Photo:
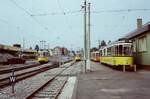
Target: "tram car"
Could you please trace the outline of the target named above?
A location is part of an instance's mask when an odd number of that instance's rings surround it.
[[[91,52],[91,60],[97,62],[101,61],[100,60],[100,55],[99,51],[93,51],[95,52]]]
[[[77,53],[75,56],[75,61],[81,61],[81,57],[82,57],[80,53]]]
[[[38,59],[37,59],[39,63],[43,64],[44,63],[48,63],[49,61],[49,56],[50,56],[48,51],[46,50],[42,50],[44,51],[40,51],[39,54]]]
[[[124,68],[124,67],[127,68],[125,67],[129,68],[134,66],[134,59],[132,53],[132,44],[131,42],[121,41],[117,41],[115,42],[110,44],[100,49],[100,61],[101,63],[109,65],[113,67],[114,68],[121,68],[119,67]]]

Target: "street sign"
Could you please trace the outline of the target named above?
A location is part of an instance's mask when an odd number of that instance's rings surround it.
[[[12,70],[12,74],[9,79],[11,83],[12,87],[12,93],[14,94],[15,93],[15,89],[14,89],[16,78],[14,74],[14,70]]]

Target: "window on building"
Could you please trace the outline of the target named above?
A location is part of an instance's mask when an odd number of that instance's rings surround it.
[[[146,44],[147,46],[146,41],[146,36],[141,36],[143,37],[140,37],[138,41],[139,43],[138,44],[138,48],[139,52],[147,51],[147,47]]]

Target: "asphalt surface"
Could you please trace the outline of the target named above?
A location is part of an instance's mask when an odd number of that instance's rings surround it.
[[[85,74],[81,74],[78,76],[77,95],[77,99],[150,99],[150,72],[148,71],[140,70],[142,71],[132,72],[124,72],[117,70],[115,70],[111,68],[100,64],[101,63],[96,63],[92,62],[91,65],[91,69],[92,71]]]

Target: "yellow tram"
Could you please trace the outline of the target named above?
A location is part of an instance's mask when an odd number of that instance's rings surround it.
[[[39,63],[42,63],[40,64],[44,63],[48,63],[49,61],[49,56],[50,56],[48,51],[44,50],[42,51],[40,51],[39,54],[38,59],[37,59]]]
[[[97,62],[99,62],[100,58],[100,55],[99,51],[93,51],[95,52],[91,52],[91,60]]]
[[[81,54],[79,53],[78,52],[75,56],[75,61],[81,61]]]
[[[112,43],[107,46],[104,47],[100,49],[100,61],[101,63],[109,65],[113,67],[113,68],[117,68],[121,66],[131,67],[135,66],[133,64],[134,61],[132,53],[132,43],[124,41],[115,41],[117,42]]]

